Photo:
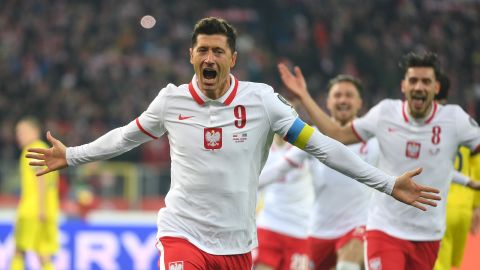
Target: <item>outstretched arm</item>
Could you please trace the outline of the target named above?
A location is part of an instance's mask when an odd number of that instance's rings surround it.
[[[278,68],[282,81],[289,91],[297,97],[306,109],[314,124],[318,127],[321,132],[343,143],[347,144],[354,143],[359,141],[352,129],[353,128],[349,125],[342,127],[330,119],[330,118],[316,103],[309,93],[307,87],[306,82],[299,67],[294,68],[295,75],[289,71],[286,65],[282,63],[278,64]]]
[[[63,143],[56,139],[48,131],[47,138],[52,145],[49,149],[36,148],[28,149],[28,153],[25,157],[35,159],[28,164],[34,166],[46,166],[45,169],[37,173],[38,176],[57,170],[63,169],[68,166],[73,166],[95,161],[108,159],[117,156],[130,150],[139,145],[153,139],[144,133],[138,128],[136,123],[133,121],[126,126],[112,130],[90,143],[74,147],[66,147]]]
[[[387,194],[404,203],[425,211],[427,205],[436,206],[436,201],[441,199],[438,195],[439,191],[437,189],[415,183],[413,177],[421,173],[421,169],[412,170],[397,177],[391,176],[367,163],[351,151],[344,145],[314,130],[303,149],[317,158],[322,162],[328,166],[360,182]]]

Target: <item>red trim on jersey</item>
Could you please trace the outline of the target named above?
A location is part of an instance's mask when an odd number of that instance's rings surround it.
[[[409,120],[406,113],[405,109],[405,105],[406,105],[405,101],[402,101],[402,114],[405,121],[405,122],[409,123]]]
[[[158,139],[159,138],[155,136],[150,133],[143,128],[140,123],[137,117],[136,121],[137,127],[145,134],[154,139]]]
[[[237,79],[236,78],[232,76],[234,80],[234,87],[232,91],[225,101],[224,100],[224,105],[230,105],[234,98],[235,98],[238,87],[238,83],[239,84]]]
[[[433,101],[433,111],[429,118],[423,123],[427,124],[430,123],[434,117],[438,108],[437,102]],[[404,119],[408,124],[409,120],[406,113],[405,108],[405,101],[402,101],[402,114],[404,118]]]
[[[363,143],[366,143],[356,130],[353,123],[352,121],[350,125],[354,134],[357,138],[358,139]]]
[[[283,158],[289,163],[289,165],[295,168],[301,168],[302,166],[302,165],[297,163],[286,157]]]
[[[431,115],[425,122],[425,124],[427,124],[431,122],[435,115],[437,110],[437,104],[434,100],[433,104],[434,108],[433,106],[433,111]]]
[[[204,100],[201,99],[201,98],[196,92],[193,85],[193,84],[192,80],[189,84],[189,91],[193,98],[199,105],[203,105],[204,104]]]

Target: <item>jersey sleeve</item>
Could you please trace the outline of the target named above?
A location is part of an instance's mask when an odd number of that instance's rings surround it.
[[[159,137],[165,133],[165,129],[163,123],[163,111],[165,107],[166,91],[164,88],[149,106],[147,110],[141,114],[138,118],[132,121],[128,124],[122,127],[112,130],[90,143],[74,147],[68,147],[66,150],[66,158],[69,166],[73,166],[95,161],[108,159],[119,155],[126,152],[143,143]]]
[[[477,122],[458,106],[457,107],[455,115],[456,121],[457,134],[460,140],[460,144],[468,147],[473,151],[477,151],[480,149],[476,149],[480,146],[480,128],[477,123]]]
[[[385,101],[383,101],[373,107],[362,117],[358,118],[353,121],[351,125],[354,132],[360,141],[367,142],[369,138],[375,136],[375,131],[377,130],[379,117],[381,114],[381,109]]]
[[[465,186],[467,186],[468,182],[470,181],[470,178],[469,177],[465,175],[460,172],[453,169],[452,180],[452,182]]]
[[[272,88],[268,87],[267,91],[262,95],[262,100],[263,106],[265,110],[272,130],[276,133],[283,137],[286,136],[289,129],[297,118],[298,116],[297,112],[294,109],[280,94],[274,92]]]
[[[395,177],[387,174],[364,161],[347,147],[341,143],[329,137],[322,134],[314,129],[311,135],[305,146],[304,150],[321,161],[323,163],[329,167],[342,173],[360,182],[387,194],[391,194],[395,183]]]

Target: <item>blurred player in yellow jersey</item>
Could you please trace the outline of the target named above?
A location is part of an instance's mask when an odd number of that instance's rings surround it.
[[[480,192],[473,190],[475,183],[469,182],[464,186],[457,183],[453,182],[448,193],[447,204],[447,222],[445,234],[441,242],[440,248],[434,270],[449,270],[453,267],[459,267],[462,261],[467,238],[469,231],[475,234],[478,232],[480,223]],[[480,154],[471,156],[471,151],[465,147],[461,147],[457,153],[454,166],[456,170],[471,179],[480,179]],[[448,89],[450,84],[447,77],[443,74],[439,77],[441,86],[439,94],[436,97],[438,103],[445,104],[448,94]]]
[[[20,120],[16,126],[16,135],[19,146],[23,149],[19,161],[19,165],[21,181],[21,194],[19,204],[17,210],[17,216],[15,228],[15,253],[11,263],[11,270],[22,270],[25,268],[24,261],[26,251],[33,251],[38,257],[43,270],[47,270],[54,269],[52,261],[52,257],[57,251],[59,247],[58,234],[59,199],[58,196],[58,184],[59,176],[58,172],[38,177],[36,175],[36,169],[28,164],[29,160],[25,157],[28,148],[45,147],[49,146],[40,139],[41,130],[37,120],[31,117],[27,117]]]

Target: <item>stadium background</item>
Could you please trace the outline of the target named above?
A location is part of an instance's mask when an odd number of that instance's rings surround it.
[[[269,0],[261,1],[245,0],[189,1],[173,0],[149,1],[106,0],[102,1],[4,0],[0,2],[0,267],[5,270],[12,242],[10,233],[18,190],[17,159],[20,152],[16,145],[13,126],[20,116],[34,115],[56,136],[69,145],[77,145],[94,139],[112,128],[125,124],[141,113],[162,87],[171,82],[178,84],[188,82],[194,74],[187,57],[192,27],[197,20],[206,16],[220,16],[230,21],[238,30],[239,61],[233,72],[239,79],[265,82],[284,92],[276,68],[277,62],[284,61],[301,66],[309,84],[309,89],[323,106],[325,98],[325,85],[329,78],[339,73],[347,73],[360,77],[366,86],[364,101],[366,109],[384,97],[401,98],[399,87],[401,76],[397,63],[402,54],[411,50],[431,50],[439,54],[444,68],[452,81],[450,102],[459,104],[478,120],[480,112],[480,3],[476,0],[426,0],[422,1],[392,0]],[[62,171],[61,193],[64,218],[62,240],[63,264],[66,269],[116,269],[114,263],[123,258],[130,258],[130,251],[134,250],[138,261],[151,259],[150,264],[140,265],[133,259],[126,259],[125,263],[139,269],[154,267],[155,250],[151,232],[155,230],[155,213],[163,204],[163,196],[169,188],[169,148],[166,139],[162,138],[112,160]],[[480,269],[480,262],[472,256],[480,253],[480,240],[469,241],[466,270]],[[140,19],[147,13],[156,18],[156,24],[151,30],[140,26]],[[110,262],[100,262],[102,255],[108,254],[113,257]],[[88,239],[88,231],[93,240],[80,243],[74,239]],[[74,261],[79,256],[85,258],[82,265]],[[107,239],[97,244],[94,239]]]

